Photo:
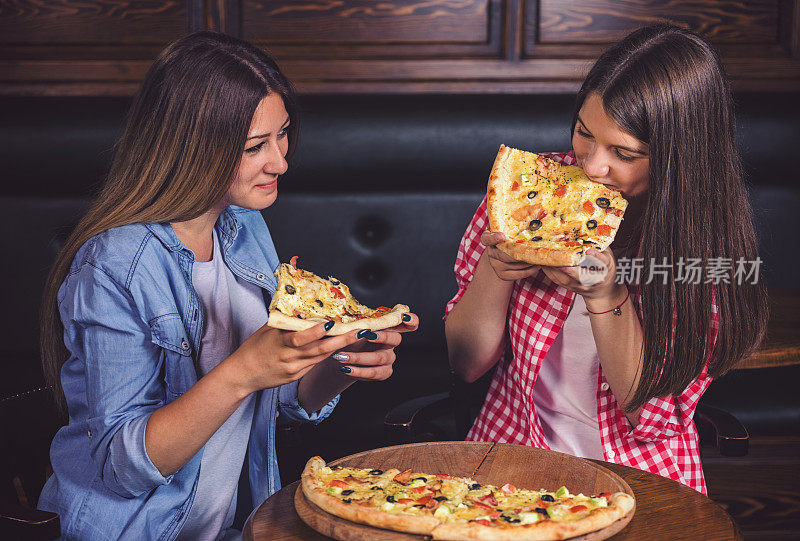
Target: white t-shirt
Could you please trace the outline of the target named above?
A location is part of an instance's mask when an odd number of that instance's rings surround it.
[[[254,396],[250,394],[204,446],[197,491],[188,518],[177,538],[182,541],[213,541],[229,537],[238,533],[230,529],[235,516],[238,483],[247,447],[255,407]],[[237,349],[242,342],[267,321],[268,314],[262,289],[236,277],[224,263],[217,235],[215,230],[212,261],[193,263],[192,282],[203,306],[204,324],[199,355],[201,376],[205,375]]]
[[[597,415],[597,394],[599,359],[585,302],[582,296],[576,294],[572,306],[560,332],[554,340],[543,361],[533,391],[533,399],[541,426],[549,447],[554,450],[585,458],[604,459]]]

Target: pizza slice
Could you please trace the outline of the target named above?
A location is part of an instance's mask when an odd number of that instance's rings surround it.
[[[507,483],[500,487],[446,474],[431,474],[422,472],[331,466],[327,466],[319,456],[308,461],[301,479],[302,490],[307,499],[328,513],[356,522],[393,530],[432,536],[433,540],[539,540],[564,539],[603,529],[631,513],[635,506],[634,497],[623,492],[593,496],[571,494],[565,486],[555,491],[521,489]]]
[[[311,272],[297,267],[297,256],[293,256],[289,264],[284,263],[279,266],[275,273],[278,279],[277,287],[270,304],[267,325],[284,330],[303,330],[328,321],[335,321],[334,325],[326,334],[331,335],[343,334],[355,329],[365,329],[378,330],[393,327],[401,323],[403,314],[410,311],[409,306],[398,304],[391,308],[383,306],[373,309],[359,303],[351,293],[347,285],[332,277],[325,279]]]
[[[605,250],[612,242],[620,225],[628,203],[619,192],[590,180],[580,167],[562,165],[544,156],[511,148],[501,145],[491,172],[487,189],[487,210],[491,232],[503,232],[509,240],[498,245],[501,250],[519,261],[548,266],[576,266],[583,258],[586,250],[593,247],[600,251]]]

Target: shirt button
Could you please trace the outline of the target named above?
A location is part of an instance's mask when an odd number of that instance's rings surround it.
[[[260,281],[264,281],[266,277],[265,274],[260,273],[258,274],[257,275],[257,279]]]
[[[92,435],[92,434],[91,430],[89,430],[87,431],[87,435],[90,439]]]
[[[615,456],[615,452],[612,450],[608,450],[607,452],[607,456],[609,459],[613,459]]]
[[[600,390],[605,391],[609,390],[610,387],[608,383],[607,382],[603,382],[600,386]]]
[[[187,341],[186,340],[182,340],[181,345],[182,349],[187,350],[190,348],[190,347]]]

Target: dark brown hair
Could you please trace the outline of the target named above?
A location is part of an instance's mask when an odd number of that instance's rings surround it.
[[[79,248],[92,237],[111,228],[136,223],[177,222],[197,218],[213,206],[228,190],[244,150],[247,134],[256,108],[265,96],[275,93],[281,96],[291,122],[287,131],[290,157],[296,145],[298,125],[295,91],[272,58],[251,44],[227,35],[204,31],[188,35],[167,46],[150,67],[128,113],[124,131],[115,149],[113,161],[104,187],[69,237],[50,270],[43,296],[40,324],[40,345],[45,379],[54,389],[57,401],[64,408],[59,372],[68,355],[63,342],[63,327],[57,308],[57,293]]]
[[[606,112],[621,128],[649,146],[649,190],[641,224],[641,240],[637,256],[648,262],[671,262],[666,285],[659,279],[639,284],[642,306],[640,316],[644,335],[640,383],[624,406],[632,412],[654,397],[678,396],[701,374],[708,360],[708,375],[718,377],[755,351],[765,334],[768,312],[764,282],[738,284],[731,274],[729,283],[705,283],[706,276],[697,284],[675,281],[675,263],[700,257],[704,270],[711,258],[729,258],[735,268],[737,260],[755,261],[759,253],[752,223],[752,211],[744,181],[735,140],[735,124],[730,88],[719,60],[713,49],[699,36],[670,24],[656,24],[633,32],[602,55],[590,71],[579,92],[573,122],[573,132],[578,113],[589,93],[599,94]],[[719,333],[713,346],[712,298],[717,307]]]

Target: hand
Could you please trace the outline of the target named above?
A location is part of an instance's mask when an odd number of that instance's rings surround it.
[[[404,318],[409,320],[403,321],[400,325],[380,331],[373,331],[375,338],[367,333],[367,337],[356,343],[342,349],[333,358],[339,362],[340,366],[350,368],[349,377],[366,381],[381,381],[390,377],[393,372],[393,363],[396,358],[394,348],[401,343],[401,334],[418,329],[419,319],[414,313],[406,313]],[[365,325],[368,325],[368,321],[364,321]]]
[[[248,394],[262,389],[276,387],[299,379],[320,362],[325,360],[333,353],[359,341],[357,329],[342,335],[326,337],[324,324],[320,324],[302,331],[288,331],[276,329],[265,325],[251,335],[225,362],[234,364],[237,381]]]
[[[492,232],[486,229],[481,236],[480,243],[486,246],[485,253],[491,266],[498,278],[505,281],[514,281],[526,278],[537,273],[541,267],[516,260],[499,249],[496,245],[507,240],[506,236],[500,232]]]
[[[588,250],[586,254],[600,260],[606,268],[606,274],[600,282],[592,285],[584,285],[579,278],[579,270],[577,266],[552,267],[542,266],[542,270],[549,279],[558,285],[583,296],[587,303],[594,301],[596,305],[601,305],[606,301],[618,299],[621,289],[625,286],[615,283],[616,271],[616,262],[612,250],[608,248],[602,252],[593,248]]]

